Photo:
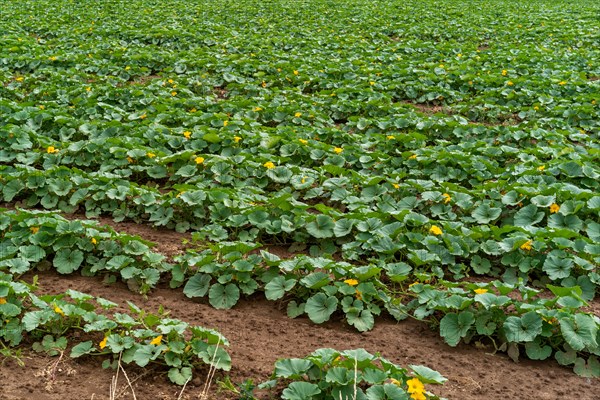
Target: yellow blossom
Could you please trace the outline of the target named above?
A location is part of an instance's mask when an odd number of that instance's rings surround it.
[[[338,147],[336,147],[332,150],[337,154],[338,154],[342,153],[343,149]]]
[[[30,232],[31,230],[32,234],[36,234],[39,230],[41,228],[37,227],[33,226],[34,227],[30,227]]]
[[[299,73],[299,71],[298,70],[294,70],[293,73],[294,75],[298,75]]]
[[[145,114],[142,115],[138,118],[143,119],[144,119],[148,116]]]
[[[97,244],[97,240],[95,238],[91,238],[91,242],[94,246],[95,245]]]
[[[302,113],[298,112],[297,112],[293,115],[297,118],[300,118],[302,115]]]
[[[440,68],[444,68],[445,67],[444,64],[440,64],[439,67]]]
[[[474,292],[477,294],[483,294],[488,292],[488,289],[483,288],[479,288],[474,290]]]
[[[39,108],[40,110],[44,110],[45,108],[45,106],[44,105],[40,105]]]
[[[409,283],[409,288],[420,283],[419,281],[416,281],[414,282],[410,284]]]
[[[539,109],[539,107],[537,106],[532,107],[534,108],[534,110],[538,111]]]
[[[159,335],[150,342],[151,345],[159,345],[161,343],[163,336],[161,335]]]
[[[172,91],[171,94],[171,96],[176,96],[177,94],[177,92],[176,91]]]
[[[358,280],[354,279],[347,279],[343,281],[345,282],[343,283],[345,283],[351,286],[355,286],[359,284]]]
[[[200,157],[196,157],[195,160],[196,164],[200,164],[204,163],[205,159],[203,157],[199,156]]]
[[[442,234],[442,231],[438,226],[434,225],[429,229],[429,232],[437,236]]]
[[[422,382],[417,378],[412,378],[412,379],[406,381],[408,387],[407,391],[412,394],[417,393],[423,393],[424,391],[424,386]]]
[[[152,158],[156,157],[156,154],[152,153],[153,152],[149,152],[146,154],[148,158]]]
[[[242,140],[242,137],[238,136],[234,136],[233,140],[234,140],[235,143],[237,143]]]
[[[56,56],[52,56],[48,58],[50,59],[49,60],[53,61],[57,60],[57,57]]]
[[[502,69],[502,76],[507,76],[508,72],[508,71],[504,69],[503,71]]]
[[[540,172],[545,170],[545,166],[543,165],[540,166],[536,168],[538,169],[536,170],[540,171]]]
[[[168,83],[171,84],[175,83],[174,82],[174,80],[172,79],[168,79]]]
[[[223,126],[226,127],[228,126],[229,122],[230,121],[226,120],[224,121],[223,122]]]
[[[129,163],[134,163],[134,162],[133,158],[129,157],[127,157],[128,164]]]
[[[189,139],[191,136],[191,132],[189,131],[185,131],[184,130],[183,135],[186,139]]]
[[[126,66],[125,69],[126,71],[127,69],[127,71],[131,69],[131,67],[130,66]]]
[[[266,88],[267,85],[265,81],[262,81],[261,86],[264,88]]]
[[[375,82],[374,81],[370,81],[369,83],[371,86],[375,85]]]
[[[550,212],[552,213],[556,213],[560,210],[560,206],[558,204],[554,203],[550,206]]]
[[[507,84],[508,86],[512,86],[515,84],[511,81],[508,81]]]
[[[264,109],[260,107],[256,107],[252,110],[256,112],[261,111]]]
[[[307,144],[308,142],[308,140],[304,139],[299,139],[299,142],[302,144]]]
[[[355,291],[355,296],[357,300],[361,300],[363,299],[362,297],[362,293],[358,290]]]
[[[59,315],[63,316],[65,315],[63,311],[59,306],[55,305],[53,309],[55,313],[59,314]]]
[[[4,297],[0,297],[0,305],[2,304],[6,304],[7,302],[5,298]]]
[[[410,398],[414,400],[425,400],[427,399],[423,392],[416,392],[411,394]]]
[[[273,162],[269,161],[265,163],[262,165],[268,169],[272,169],[275,168],[275,164]]]
[[[532,249],[532,241],[530,240],[528,240],[520,246],[520,249],[524,250],[529,251]]]
[[[392,378],[390,379],[390,383],[395,385],[397,386],[401,386],[402,384],[401,382],[396,379]]]
[[[392,184],[395,189],[399,189],[400,185],[396,183],[394,183]]]
[[[562,82],[557,83],[562,86],[567,84],[567,82],[565,81],[560,81]]]
[[[18,82],[23,82],[24,78],[22,77],[18,77],[14,79]]]
[[[85,91],[86,90],[88,92],[92,91],[91,90],[91,87],[86,87]]]
[[[195,113],[197,111],[196,108],[193,108],[188,111],[191,113]]]
[[[105,336],[101,342],[99,344],[100,349],[104,349],[106,347],[107,343],[108,336]]]
[[[395,138],[396,137],[392,135],[388,135],[386,138],[389,140],[394,140]]]
[[[51,154],[53,153],[57,153],[60,151],[53,146],[49,146],[47,149],[47,153]]]
[[[451,201],[451,196],[447,193],[443,193],[442,195],[444,198],[444,203],[446,204]]]
[[[409,159],[415,159],[418,157],[416,156],[418,155],[414,154],[410,156]]]

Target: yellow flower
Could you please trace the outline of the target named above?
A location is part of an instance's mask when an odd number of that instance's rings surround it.
[[[193,108],[188,111],[191,113],[195,113],[197,111],[196,108]]]
[[[195,160],[196,164],[200,164],[204,163],[205,159],[203,157],[199,156],[200,157],[196,157]]]
[[[534,110],[538,111],[539,109],[539,107],[537,106],[532,107],[534,108]]]
[[[267,85],[265,81],[262,81],[261,86],[264,88],[266,88]]]
[[[442,233],[442,231],[438,226],[434,225],[429,229],[429,232],[435,235],[441,235]]]
[[[400,184],[394,183],[392,184],[395,189],[399,189],[400,186],[398,185]]]
[[[40,105],[39,108],[40,110],[44,110],[45,108],[45,106],[44,105]]]
[[[189,131],[185,131],[184,130],[183,135],[186,139],[189,139],[191,136],[191,132]]]
[[[440,64],[439,67],[440,68],[444,68],[445,67],[444,64]]]
[[[18,77],[14,79],[18,82],[23,82],[24,78],[22,77]]]
[[[175,83],[174,82],[173,79],[168,79],[168,83],[171,84]]]
[[[299,73],[299,71],[298,70],[294,70],[293,73],[294,75],[298,75]]]
[[[508,81],[507,84],[509,86],[511,86],[515,84],[511,81]]]
[[[49,146],[47,149],[47,153],[51,154],[53,153],[57,153],[60,151],[53,146]]]
[[[299,142],[302,144],[307,144],[308,142],[308,140],[304,139],[299,139]]]
[[[336,147],[332,150],[337,154],[338,154],[342,153],[343,149],[338,147]]]
[[[557,83],[562,86],[567,84],[567,82],[565,81],[560,81],[562,82]]]
[[[85,91],[86,90],[88,92],[92,91],[91,90],[91,87],[86,87]]]
[[[30,229],[32,233],[32,234],[36,234],[39,230],[41,228],[37,227],[33,226],[35,227],[30,227]]]
[[[59,306],[55,305],[53,309],[54,311],[55,312],[60,315],[63,316],[65,315],[63,311]]]
[[[300,118],[302,115],[302,113],[298,112],[297,112],[293,115],[297,118]]]
[[[355,286],[359,284],[358,280],[354,279],[347,279],[343,281],[345,282],[343,283],[345,283],[351,286]]]
[[[414,282],[410,284],[409,283],[409,288],[420,283],[419,281],[416,281]]]
[[[418,155],[414,154],[410,156],[409,159],[415,159],[418,157],[416,156]]]
[[[233,136],[235,137],[233,139],[235,143],[237,143],[242,140],[242,138],[238,136]]]
[[[159,345],[161,343],[163,336],[161,335],[159,335],[150,342],[151,345]]]
[[[228,126],[229,121],[225,120],[224,122],[223,120],[223,126],[226,127]]]
[[[545,166],[543,165],[541,167],[540,165],[537,169],[539,172],[540,170],[540,172],[545,170]]]
[[[374,81],[370,81],[369,83],[371,86],[375,85],[375,82]]]
[[[99,344],[100,349],[104,349],[106,347],[107,343],[108,336],[105,336],[101,342]]]
[[[397,386],[401,386],[402,384],[401,382],[396,379],[392,378],[390,379],[390,383],[395,385]]]
[[[394,140],[395,138],[396,137],[392,135],[388,135],[386,138],[389,140]]]
[[[171,96],[176,96],[177,94],[177,92],[176,91],[172,91],[171,94]]]
[[[414,400],[426,400],[426,397],[423,393],[419,392],[414,392],[416,393],[412,393],[410,397]]]
[[[153,153],[151,152],[148,152],[147,155],[148,158],[153,158],[157,156]]]
[[[5,298],[4,297],[0,297],[0,305],[2,304],[6,304],[7,302]]]
[[[125,69],[126,71],[127,69],[127,71],[131,69],[131,67],[130,66],[126,66]]]
[[[508,72],[508,71],[504,69],[503,71],[502,69],[502,76],[507,76]]]
[[[444,198],[444,203],[446,204],[451,201],[451,196],[447,193],[443,193],[442,195]]]
[[[520,249],[524,250],[529,251],[532,249],[532,241],[530,240],[528,240],[520,246]]]
[[[480,288],[476,289],[473,291],[477,294],[483,294],[488,292],[488,289]]]
[[[50,59],[48,60],[54,61],[58,58],[56,56],[52,56],[48,58]]]
[[[142,115],[138,118],[143,119],[144,119],[148,116],[145,114]]]
[[[424,386],[422,382],[417,378],[412,378],[412,379],[406,381],[408,387],[407,390],[410,394],[417,393],[423,393],[424,391]]]
[[[358,290],[356,290],[355,296],[357,300],[361,300],[363,299],[362,297],[362,293]]]
[[[554,203],[550,206],[550,212],[552,213],[556,213],[560,210],[560,206],[558,204]]]
[[[457,58],[461,58],[462,56],[462,55],[460,52],[458,55],[457,53]]]
[[[264,109],[260,107],[256,107],[252,110],[256,112],[261,111]]]
[[[265,163],[262,165],[268,169],[272,169],[275,168],[275,164],[273,162],[269,161]]]
[[[94,238],[92,238],[91,241],[92,244],[95,245],[97,244],[97,240]]]
[[[134,159],[130,157],[127,157],[128,164],[129,163],[134,163]]]

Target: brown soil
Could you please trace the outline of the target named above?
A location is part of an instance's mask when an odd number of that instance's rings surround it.
[[[193,324],[217,329],[229,339],[233,367],[229,375],[236,384],[248,379],[258,382],[267,380],[277,359],[284,357],[302,357],[321,347],[332,347],[340,350],[361,347],[373,353],[377,352],[400,365],[423,364],[437,370],[450,380],[443,386],[428,385],[429,390],[448,399],[545,399],[552,400],[571,397],[575,389],[577,399],[598,399],[600,381],[577,377],[570,369],[561,367],[554,361],[537,362],[525,360],[515,364],[503,354],[492,355],[489,348],[461,344],[455,348],[448,347],[437,333],[421,322],[409,320],[398,323],[390,319],[380,318],[371,332],[359,333],[339,320],[316,326],[306,318],[289,319],[281,305],[257,296],[240,301],[232,310],[216,310],[203,300],[191,300],[185,297],[180,289],[172,290],[165,284],[154,290],[145,298],[128,290],[124,283],[104,284],[101,277],[87,278],[76,275],[65,276],[50,271],[38,273],[41,293],[59,293],[71,288],[109,299],[123,305],[128,300],[149,311],[156,311],[161,304],[172,316]],[[26,367],[19,367],[13,359],[1,359],[0,378],[0,400],[32,399],[39,400],[109,399],[109,386],[115,371],[101,369],[102,359],[87,357],[75,360],[66,356],[57,363],[59,357],[47,357],[26,348],[22,358]],[[125,366],[138,399],[177,399],[182,389],[169,383],[164,370],[158,369],[143,370],[132,366]],[[111,224],[119,230],[139,235],[158,244],[157,249],[171,256],[182,250],[181,240],[190,236],[129,223]],[[182,399],[198,399],[205,383],[206,371],[196,371],[196,377],[185,389]],[[231,392],[219,392],[217,382],[226,376],[218,372],[209,392],[209,399],[237,399]],[[133,399],[121,373],[118,384],[118,399]],[[275,398],[267,393],[261,393],[261,399]],[[31,281],[32,275],[27,275],[24,280]]]

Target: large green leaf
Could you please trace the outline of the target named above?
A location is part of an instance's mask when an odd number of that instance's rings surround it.
[[[69,274],[77,270],[83,261],[85,255],[79,250],[72,250],[63,248],[58,251],[54,257],[53,264],[59,273],[64,274]]]
[[[326,215],[317,215],[314,220],[306,225],[307,232],[316,238],[328,238],[333,236],[334,232],[335,224],[332,218]]]
[[[533,341],[542,331],[542,317],[533,311],[521,315],[521,317],[515,316],[511,316],[506,319],[503,325],[504,332],[508,341],[519,343]]]
[[[449,313],[444,316],[440,322],[440,334],[449,345],[454,347],[459,343],[461,339],[465,337],[475,322],[474,314],[468,311],[464,311],[458,314],[454,313]]]
[[[292,382],[287,388],[283,390],[282,395],[282,399],[291,400],[311,400],[317,395],[321,393],[321,391],[317,385],[312,383],[306,382]]]
[[[218,309],[228,309],[234,306],[238,301],[240,297],[240,291],[238,287],[234,284],[230,283],[226,285],[217,283],[212,285],[209,291],[209,301],[212,306]]]
[[[333,296],[329,296],[323,293],[317,293],[317,294],[309,298],[306,303],[305,308],[306,313],[313,322],[319,324],[329,320],[330,316],[336,311],[338,303],[338,299]]]

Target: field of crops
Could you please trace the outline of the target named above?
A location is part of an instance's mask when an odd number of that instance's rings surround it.
[[[131,398],[141,381],[174,388],[181,398],[205,384],[210,398],[369,399],[494,398],[499,395],[468,386],[426,352],[407,358],[377,341],[404,325],[430,327],[441,352],[526,361],[533,370],[542,364],[565,379],[546,397],[530,387],[530,398],[555,398],[578,385],[578,398],[593,399],[600,382],[600,306],[597,301],[600,273],[600,4],[583,0],[503,1],[361,0],[248,1],[118,0],[3,0],[0,9],[0,345],[2,365],[24,364],[23,369],[1,367],[0,379],[14,382],[2,399],[23,398],[18,379],[36,359],[50,360],[45,375],[29,377],[39,398],[108,397],[110,377],[100,392],[56,392],[61,371],[97,365],[98,372],[120,377],[112,398]],[[184,314],[193,309],[235,320],[235,332],[248,330],[265,311],[287,315],[270,335],[281,343],[291,342],[290,330],[327,333],[303,354],[271,349],[270,369],[252,373],[227,331],[227,324]],[[502,364],[508,377],[512,367],[527,375],[521,364]],[[131,386],[126,370],[141,378]],[[251,347],[266,347],[259,334]]]

